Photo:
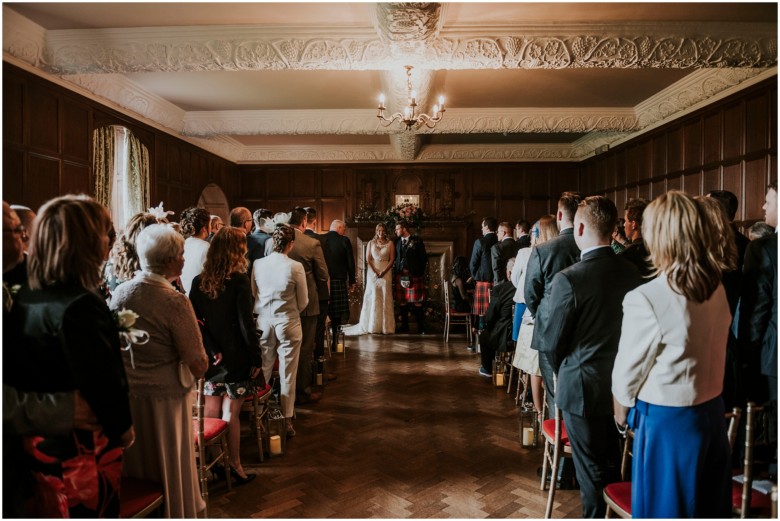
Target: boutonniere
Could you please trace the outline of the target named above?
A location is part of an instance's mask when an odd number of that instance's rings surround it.
[[[134,311],[123,308],[123,309],[113,311],[113,317],[116,325],[119,331],[120,338],[125,345],[121,349],[129,352],[131,361],[132,368],[135,369],[133,352],[132,349],[133,344],[141,345],[146,344],[149,340],[149,335],[146,331],[133,327],[139,317]]]
[[[21,285],[17,284],[9,287],[4,281],[3,283],[3,287],[5,291],[4,306],[6,311],[10,311],[13,305],[14,299],[21,289]]]

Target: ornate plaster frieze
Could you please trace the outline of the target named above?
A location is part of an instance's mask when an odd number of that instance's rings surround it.
[[[404,161],[412,161],[417,157],[420,150],[421,140],[419,136],[410,132],[402,132],[404,133],[392,134],[389,136],[391,144],[397,157]]]
[[[574,161],[578,159],[574,157],[572,145],[566,144],[503,145],[486,145],[431,145],[423,149],[418,156],[418,161],[452,161],[465,162],[472,161],[489,162],[494,161],[498,162],[507,161]]]
[[[438,3],[385,3],[381,2],[375,4],[372,14],[375,29],[383,41],[389,44],[393,56],[404,56],[421,54],[425,49],[439,34],[444,18],[442,14],[445,5]]]
[[[38,67],[42,65],[46,46],[46,30],[33,22],[4,5],[3,10],[3,51],[31,65]]]
[[[164,126],[177,132],[183,132],[185,111],[164,99],[145,90],[121,74],[92,75],[64,75],[63,79],[79,86],[96,95],[111,101],[146,118],[151,119]]]
[[[357,146],[299,146],[269,147],[257,146],[245,147],[238,163],[275,163],[328,162],[372,162],[395,161],[399,160],[391,146],[355,145]]]
[[[575,25],[561,28],[557,26],[527,26],[442,29],[438,37],[419,42],[425,44],[411,52],[398,54],[386,40],[388,35],[400,38],[400,33],[383,33],[379,38],[371,28],[354,30],[304,27],[282,29],[254,26],[178,28],[172,27],[96,30],[55,30],[46,32],[47,45],[42,59],[33,57],[41,51],[23,41],[25,35],[15,32],[18,42],[4,36],[4,46],[17,57],[41,61],[49,70],[63,74],[243,70],[315,69],[328,70],[391,70],[407,63],[432,69],[534,68],[650,68],[771,67],[777,64],[777,37],[775,24],[717,24],[703,22],[692,24]],[[428,39],[429,30],[424,26],[417,35]]]
[[[230,137],[224,136],[217,136],[210,138],[189,138],[188,141],[195,145],[216,155],[233,162],[240,162],[245,147]]]

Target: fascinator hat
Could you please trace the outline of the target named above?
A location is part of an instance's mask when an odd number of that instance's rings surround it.
[[[157,207],[153,207],[148,209],[148,213],[152,214],[159,222],[163,223],[167,223],[168,221],[167,219],[168,215],[172,215],[175,213],[172,211],[168,211],[164,210],[162,200]]]
[[[274,215],[272,222],[275,227],[282,224],[288,224],[290,217],[290,213],[280,212]]]
[[[257,221],[259,229],[264,232],[268,234],[272,234],[275,227],[275,221],[271,218],[259,218]]]

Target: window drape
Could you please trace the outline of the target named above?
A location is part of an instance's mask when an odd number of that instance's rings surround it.
[[[115,131],[113,127],[104,127],[96,129],[93,133],[93,171],[95,179],[95,199],[100,203],[110,208],[111,206],[111,199],[114,177],[114,147],[116,136]]]

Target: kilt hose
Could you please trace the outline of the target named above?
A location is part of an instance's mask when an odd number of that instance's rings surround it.
[[[474,296],[472,314],[479,316],[484,316],[486,313],[489,306],[490,297],[490,293],[493,286],[493,282],[485,282],[477,281]]]

